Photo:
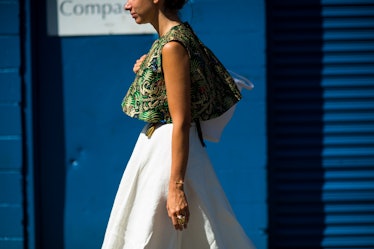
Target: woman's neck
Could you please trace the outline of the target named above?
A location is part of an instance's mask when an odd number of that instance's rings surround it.
[[[160,11],[158,16],[154,23],[151,23],[159,35],[159,37],[163,36],[164,35],[173,27],[181,23],[181,22],[177,13],[168,13],[162,12]]]

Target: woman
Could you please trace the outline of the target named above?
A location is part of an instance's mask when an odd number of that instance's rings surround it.
[[[219,116],[233,106],[241,98],[233,80],[216,58],[197,38],[188,24],[180,21],[178,13],[187,0],[129,0],[124,6],[138,24],[151,23],[159,35],[147,55],[142,56],[135,64],[134,69],[136,76],[122,103],[123,111],[130,116],[148,122],[139,137],[125,171],[119,187],[108,224],[102,248],[109,249],[119,248],[134,249],[148,248],[153,249],[211,249],[215,248],[226,249],[245,249],[253,247],[235,217],[213,170],[204,146],[200,122]],[[216,80],[225,81],[220,88],[215,86]],[[213,72],[211,64],[215,66]]]

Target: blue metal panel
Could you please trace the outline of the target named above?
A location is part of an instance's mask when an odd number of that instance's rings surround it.
[[[269,188],[270,248],[374,248],[374,73],[374,18],[374,2],[365,0],[351,1],[347,0],[305,1],[286,1],[268,0],[268,53],[269,139]]]
[[[66,172],[65,235],[66,248],[100,248],[104,232],[115,193],[127,160],[129,157],[138,134],[143,124],[138,121],[127,118],[121,111],[120,102],[133,77],[132,66],[139,53],[145,53],[154,36],[120,36],[77,38],[66,38],[62,39],[63,65],[70,65],[64,70],[65,115],[67,170]],[[80,56],[76,58],[75,51],[79,51]]]

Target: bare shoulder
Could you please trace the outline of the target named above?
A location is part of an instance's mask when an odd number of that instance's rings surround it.
[[[162,50],[162,54],[168,56],[183,56],[187,55],[187,51],[186,49],[180,42],[176,41],[170,41],[163,46]]]

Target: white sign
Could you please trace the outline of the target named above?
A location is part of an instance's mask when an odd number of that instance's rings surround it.
[[[128,11],[123,10],[126,0],[47,0],[48,33],[51,35],[66,36],[106,35],[113,34],[154,34],[155,32],[154,28],[149,24],[138,25]]]

